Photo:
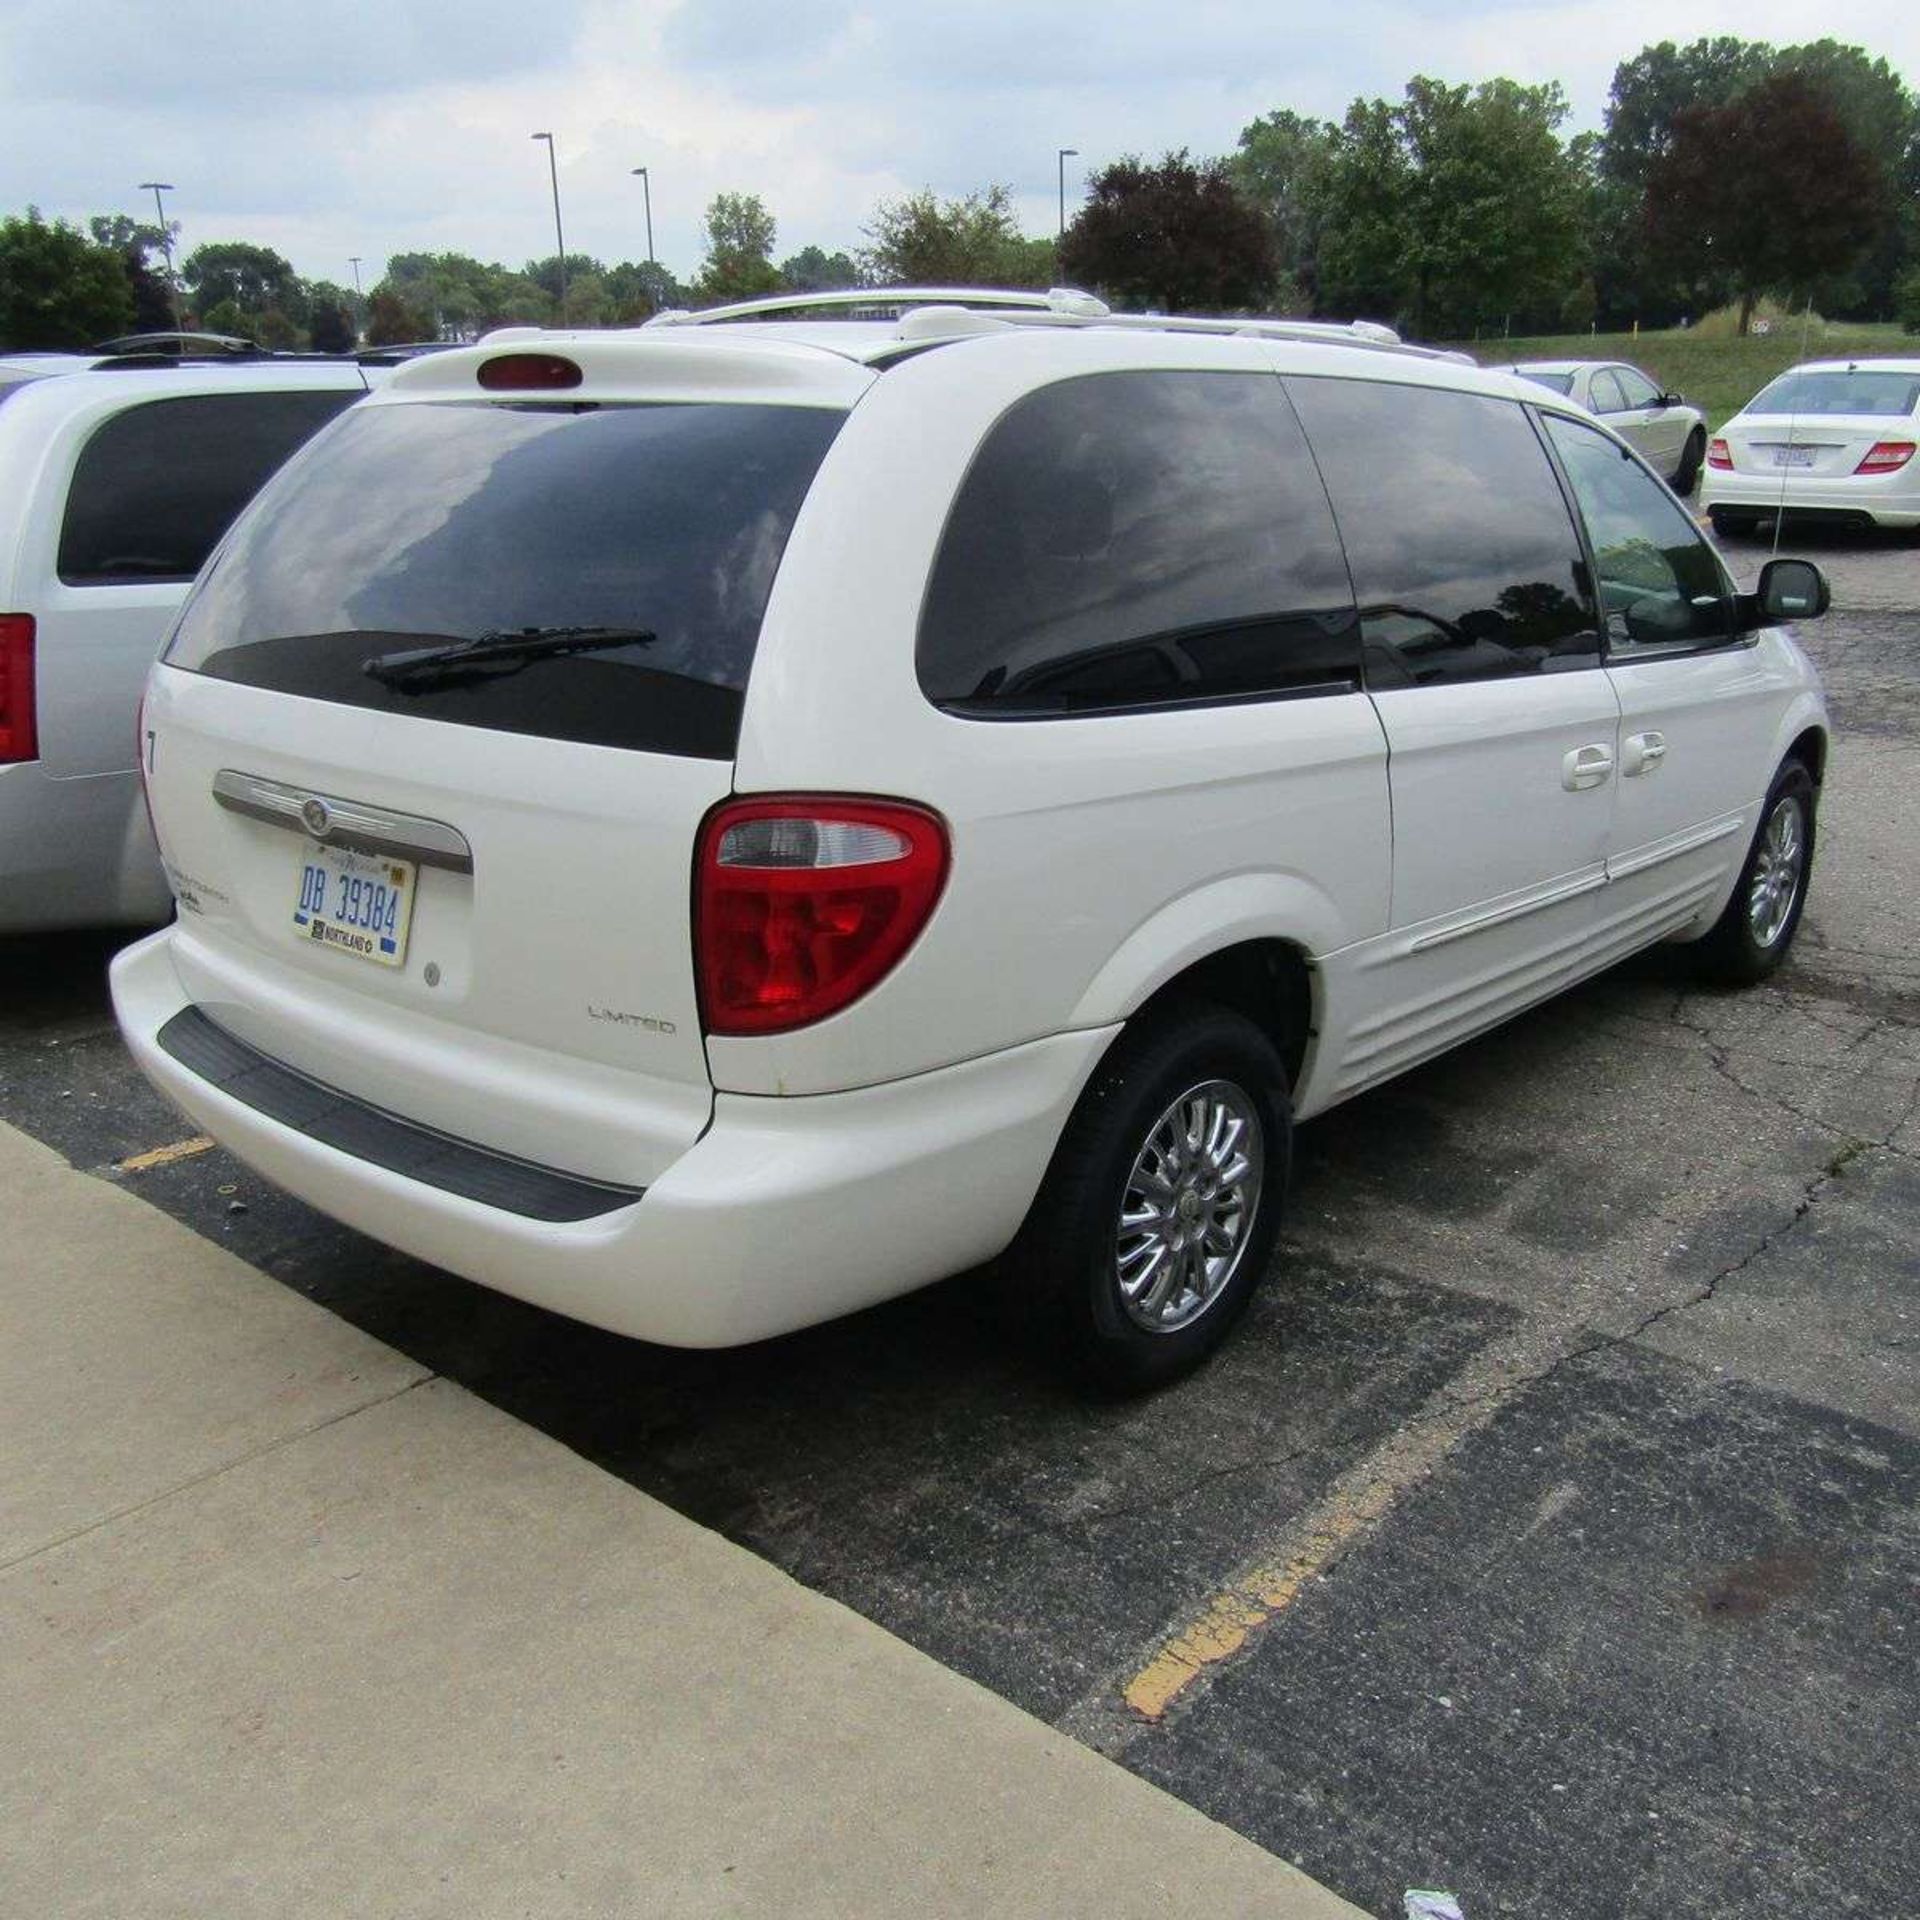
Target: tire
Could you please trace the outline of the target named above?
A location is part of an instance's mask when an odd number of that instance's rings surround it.
[[[1708,509],[1708,516],[1715,533],[1721,535],[1751,533],[1758,524],[1757,517],[1751,514],[1739,513],[1717,507]]]
[[[1026,1222],[1001,1264],[1002,1283],[1016,1311],[1081,1383],[1108,1394],[1137,1394],[1166,1384],[1197,1367],[1228,1336],[1262,1279],[1278,1232],[1291,1158],[1291,1103],[1285,1068],[1271,1039],[1247,1018],[1207,1002],[1171,1006],[1117,1040],[1074,1108]],[[1190,1158],[1194,1122],[1214,1146]]]
[[[1704,429],[1696,428],[1688,437],[1679,465],[1672,476],[1670,484],[1675,494],[1684,500],[1692,495],[1704,460],[1706,445]]]
[[[1817,792],[1808,769],[1796,758],[1785,761],[1768,792],[1754,840],[1732,895],[1717,924],[1693,949],[1701,977],[1728,985],[1753,985],[1767,978],[1780,966],[1790,949],[1804,909],[1815,846]]]

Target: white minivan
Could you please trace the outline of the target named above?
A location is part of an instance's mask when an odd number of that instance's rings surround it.
[[[750,307],[607,334],[518,335],[410,365],[290,462],[214,554],[148,687],[142,762],[179,919],[114,962],[117,1015],[141,1067],[195,1122],[278,1183],[375,1237],[504,1291],[621,1332],[696,1347],[773,1336],[993,1260],[1083,1374],[1122,1389],[1173,1378],[1221,1339],[1269,1265],[1297,1124],[1657,940],[1690,940],[1722,976],[1755,980],[1785,955],[1803,904],[1829,729],[1816,677],[1779,620],[1825,608],[1817,569],[1781,561],[1744,596],[1659,477],[1569,401],[1357,330],[1111,317],[1081,294],[975,310],[893,294],[900,318],[787,319]]]

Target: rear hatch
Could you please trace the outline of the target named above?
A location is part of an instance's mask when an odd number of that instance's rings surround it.
[[[588,1176],[645,1184],[699,1135],[712,1101],[695,994],[690,918],[692,852],[700,819],[728,790],[745,682],[784,542],[847,404],[769,395],[739,377],[740,397],[635,397],[630,376],[618,399],[484,399],[474,391],[474,355],[435,364],[422,401],[395,387],[317,441],[255,502],[197,587],[153,685],[146,716],[153,811],[182,912],[174,949],[184,985],[209,1015],[261,1050],[370,1103],[478,1143]]]
[[[1920,428],[1920,373],[1865,368],[1791,371],[1762,392],[1723,432],[1735,472],[1828,480],[1853,476],[1871,451],[1886,442],[1913,443]]]

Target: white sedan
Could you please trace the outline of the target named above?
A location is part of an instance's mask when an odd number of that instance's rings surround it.
[[[1896,528],[1920,528],[1920,357],[1805,363],[1778,377],[1728,422],[1710,443],[1701,499],[1717,531],[1740,530],[1777,517]]]
[[[1504,369],[1571,399],[1605,421],[1606,425],[1632,446],[1683,497],[1692,492],[1708,444],[1705,417],[1675,394],[1663,390],[1641,370],[1623,363],[1566,360],[1520,363]]]

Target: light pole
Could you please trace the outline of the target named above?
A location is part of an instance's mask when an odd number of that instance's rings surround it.
[[[1065,232],[1065,198],[1064,165],[1065,159],[1069,157],[1078,157],[1078,149],[1059,149],[1058,154],[1059,184],[1059,232],[1062,238]]]
[[[553,134],[549,131],[531,134],[532,140],[546,143],[548,147],[556,232],[560,317],[562,328],[568,324],[568,310],[565,253],[557,179],[557,167]]]
[[[360,337],[364,330],[364,296],[362,288],[360,270],[361,256],[349,256],[349,263],[353,272],[355,295],[355,340],[357,345]]]
[[[150,181],[140,183],[142,191],[151,190],[154,194],[162,248],[167,267],[169,302],[177,328],[181,321],[177,283],[175,277],[171,239],[164,210],[163,192],[175,190],[173,183]]]
[[[638,167],[631,170],[632,174],[640,178],[642,182],[645,212],[647,243],[647,256],[649,265],[655,265],[654,241],[651,216],[650,187],[649,173],[647,167]]]

